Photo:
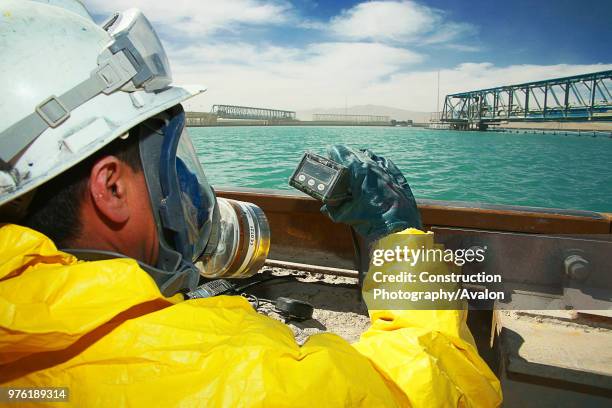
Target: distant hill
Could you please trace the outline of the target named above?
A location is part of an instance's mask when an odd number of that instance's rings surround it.
[[[428,112],[423,112],[411,111],[392,107],[376,105],[358,105],[345,108],[318,108],[307,110],[298,110],[296,113],[297,118],[301,120],[312,120],[312,114],[316,113],[331,114],[336,114],[369,115],[384,115],[396,120],[411,120],[418,123],[428,122],[432,113]]]

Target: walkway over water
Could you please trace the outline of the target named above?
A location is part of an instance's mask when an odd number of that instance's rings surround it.
[[[481,126],[500,121],[551,121],[612,120],[612,70],[594,73],[547,80],[453,94],[446,96],[443,110],[440,121],[452,123],[456,127],[465,127],[475,124]]]
[[[296,120],[296,113],[293,111],[280,110],[274,109],[240,106],[226,105],[213,105],[212,113],[216,114],[218,118],[225,119],[240,119],[263,120]]]

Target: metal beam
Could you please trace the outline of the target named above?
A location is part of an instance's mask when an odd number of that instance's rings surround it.
[[[612,98],[610,98],[612,87],[612,70],[600,72],[526,83],[452,94],[446,96],[441,121],[467,124],[506,121],[548,121],[571,120],[577,121],[586,120],[612,120]],[[554,101],[557,106],[547,106]],[[538,98],[543,98],[542,104]],[[508,97],[506,102],[504,95]]]
[[[213,105],[212,113],[216,114],[218,118],[225,119],[240,119],[263,120],[296,120],[296,113],[293,111],[279,110],[275,109],[228,105]]]

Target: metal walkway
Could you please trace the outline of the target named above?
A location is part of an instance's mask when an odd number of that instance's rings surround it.
[[[240,119],[263,120],[296,120],[296,113],[293,111],[277,110],[273,109],[227,105],[213,105],[212,109],[212,113],[216,114],[218,118],[225,119]]]
[[[453,123],[457,127],[473,125],[481,126],[500,121],[559,121],[612,120],[612,70],[594,73],[480,90],[447,95],[445,101],[440,121]]]

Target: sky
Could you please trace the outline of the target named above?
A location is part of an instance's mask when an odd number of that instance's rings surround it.
[[[114,12],[137,6],[150,19],[163,42],[170,60],[175,84],[198,84],[207,88],[207,92],[187,102],[187,110],[209,111],[213,104],[229,104],[293,110],[320,109],[371,104],[425,112],[435,111],[446,94],[484,88],[612,69],[612,0],[507,0],[358,1],[270,0],[83,0],[98,23]]]

